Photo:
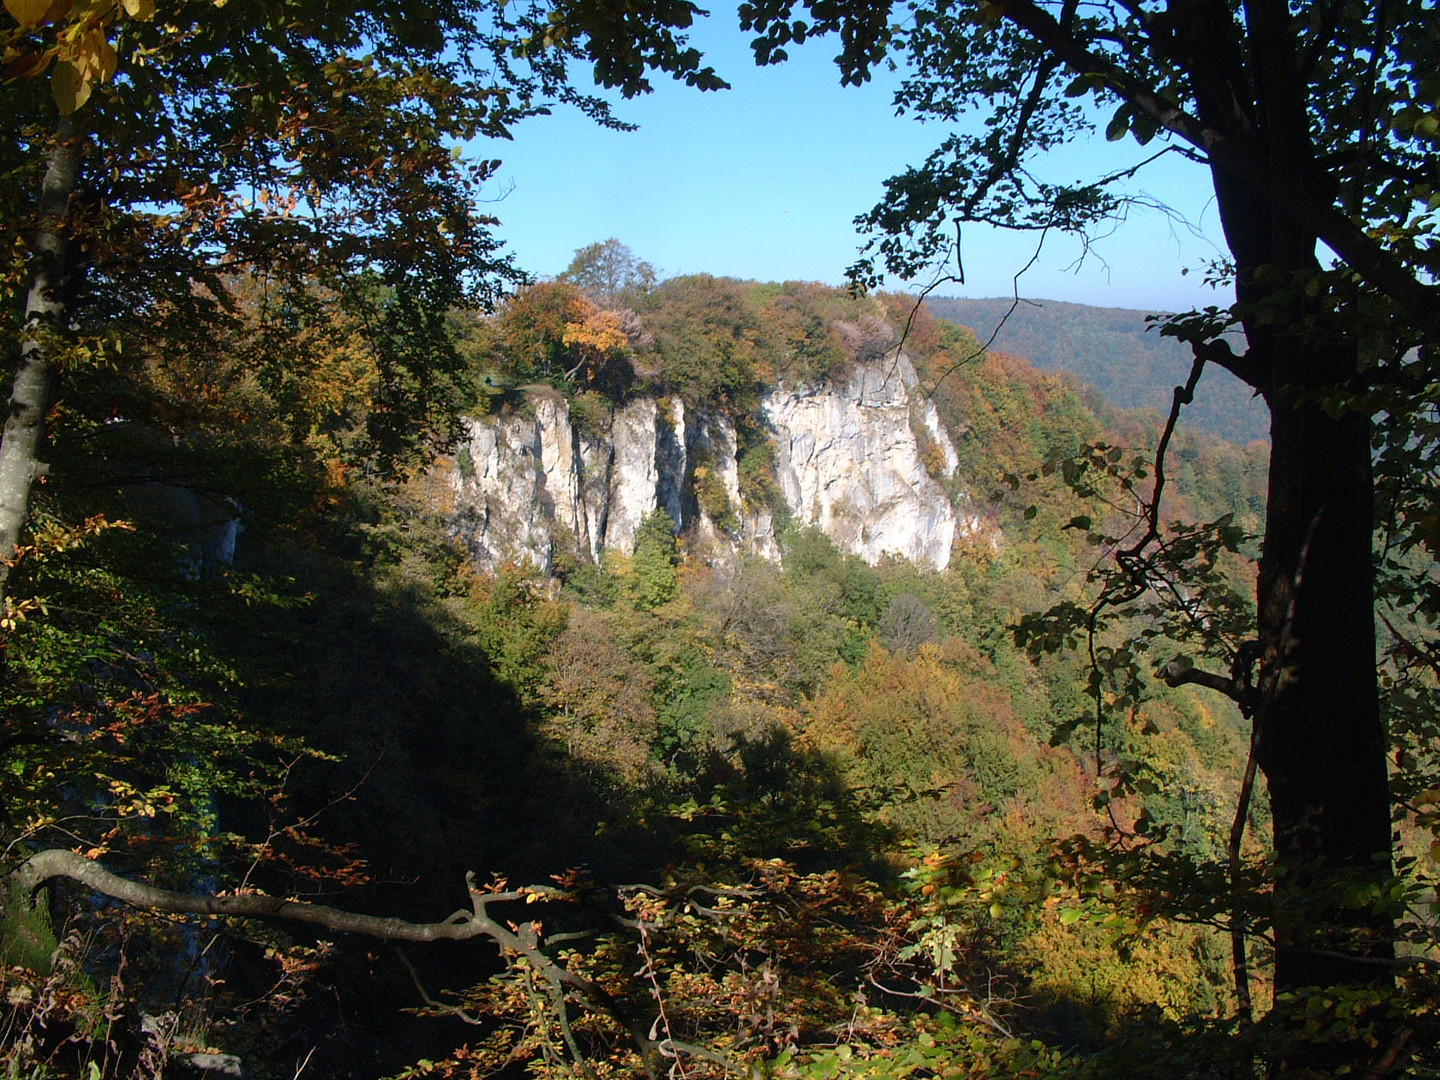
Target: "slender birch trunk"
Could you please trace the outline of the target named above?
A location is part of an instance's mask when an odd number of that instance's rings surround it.
[[[56,364],[55,351],[68,323],[71,268],[68,229],[68,204],[75,189],[79,149],[74,123],[67,117],[57,123],[55,139],[49,150],[39,206],[39,221],[33,244],[30,285],[16,369],[0,447],[0,603],[5,603],[8,583],[20,537],[27,520],[31,487],[44,469],[38,459]]]

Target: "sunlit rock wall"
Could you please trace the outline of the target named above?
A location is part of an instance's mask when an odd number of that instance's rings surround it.
[[[953,475],[957,465],[956,451],[931,402],[913,400],[907,390],[916,380],[909,362],[904,358],[854,367],[847,383],[805,390],[778,390],[767,397],[762,407],[777,451],[776,472],[792,514],[801,522],[818,526],[844,551],[856,554],[873,563],[890,554],[935,567],[947,565],[957,526],[956,510],[942,486],[926,472],[914,419],[942,457],[945,474]]]
[[[728,417],[687,408],[679,398],[640,398],[613,412],[599,431],[579,430],[560,394],[539,392],[518,412],[474,420],[456,455],[454,529],[482,568],[525,559],[547,572],[557,556],[570,551],[593,561],[607,550],[631,551],[639,522],[658,507],[669,515],[697,555],[720,559],[742,552],[780,559],[773,508],[742,509],[736,432]],[[841,549],[871,562],[894,555],[937,568],[947,564],[955,536],[979,527],[930,473],[953,475],[958,463],[954,447],[931,403],[910,396],[915,377],[909,361],[895,357],[854,367],[845,380],[812,387],[775,389],[763,398],[760,415],[773,443],[776,479],[791,519],[823,529]],[[694,488],[697,461],[722,485],[734,514],[723,524],[707,515]]]

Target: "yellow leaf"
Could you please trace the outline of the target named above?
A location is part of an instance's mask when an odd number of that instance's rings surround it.
[[[156,10],[154,0],[122,0],[122,5],[125,11],[130,17],[142,21],[151,21],[154,17]]]
[[[1430,857],[1437,862],[1440,862],[1440,841],[1437,841],[1431,845],[1430,852]]]
[[[75,62],[68,60],[61,60],[56,63],[51,76],[52,95],[62,115],[70,115],[84,105],[91,93],[92,84]]]
[[[103,31],[97,29],[86,31],[79,39],[75,63],[87,82],[107,82],[114,74],[119,63],[115,49],[107,40]]]
[[[15,20],[23,27],[34,26],[41,22],[51,6],[52,0],[4,0],[4,7]]]

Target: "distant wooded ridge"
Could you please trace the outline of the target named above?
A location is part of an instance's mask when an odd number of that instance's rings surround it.
[[[1174,387],[1184,383],[1192,364],[1188,346],[1162,335],[1146,318],[1153,313],[1140,310],[1100,307],[1051,300],[971,299],[931,297],[925,303],[933,315],[965,325],[984,343],[995,335],[988,348],[1022,357],[1043,369],[1068,371],[1100,391],[1111,404],[1126,408],[1153,408],[1163,413],[1169,409]],[[1206,372],[1194,401],[1181,416],[1184,424],[1240,444],[1268,437],[1268,418],[1262,403],[1253,397],[1250,388],[1218,368]]]

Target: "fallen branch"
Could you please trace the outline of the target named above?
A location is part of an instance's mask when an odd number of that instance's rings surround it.
[[[526,892],[482,893],[471,888],[473,911],[460,910],[440,922],[414,923],[401,919],[360,914],[315,904],[252,893],[222,896],[176,892],[120,877],[92,860],[62,848],[36,853],[12,874],[12,881],[28,896],[48,881],[59,878],[72,880],[108,897],[141,908],[179,914],[273,918],[316,925],[328,930],[361,934],[383,940],[421,942],[444,940],[465,940],[479,936],[494,936],[495,930],[512,939],[509,929],[489,918],[484,907],[489,903],[525,900]]]
[[[602,987],[573,972],[546,954],[538,923],[500,923],[488,913],[490,904],[566,900],[569,896],[562,890],[545,887],[489,892],[475,888],[473,873],[465,876],[472,908],[458,910],[442,921],[425,923],[354,913],[322,905],[252,893],[221,896],[173,891],[118,876],[94,861],[69,850],[55,848],[34,854],[11,875],[10,881],[27,903],[44,883],[61,877],[135,907],[166,913],[275,919],[303,923],[340,933],[353,933],[393,942],[462,941],[484,936],[499,946],[503,954],[524,960],[546,986],[577,1069],[588,1077],[595,1076],[569,1029],[565,1000],[573,992],[591,1008],[609,1015],[630,1034],[650,1080],[658,1080],[660,1060],[668,1053],[696,1053],[695,1048],[669,1040],[658,1041],[646,1034],[647,1024]],[[557,935],[560,940],[574,939],[572,933]],[[707,1051],[697,1055],[711,1060],[716,1056]],[[732,1071],[743,1071],[731,1062]]]

